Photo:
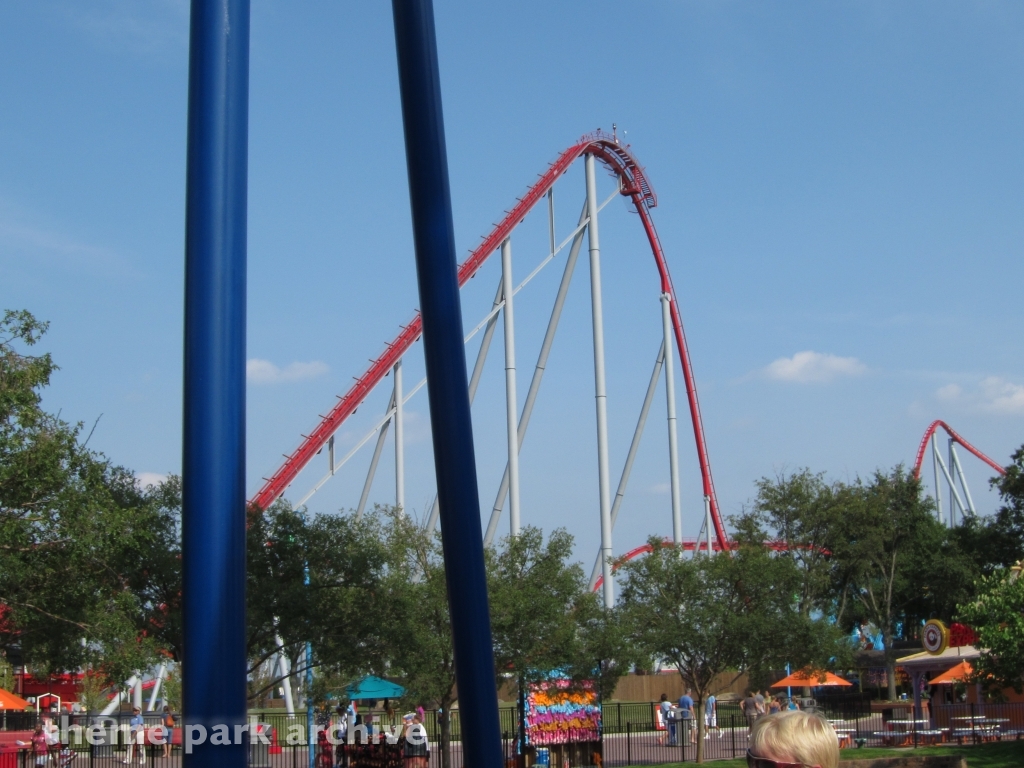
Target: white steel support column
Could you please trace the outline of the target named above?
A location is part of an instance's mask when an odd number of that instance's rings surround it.
[[[487,322],[469,383],[468,392],[471,406],[474,400],[493,336],[497,320],[497,314],[494,314]],[[435,529],[439,516],[439,502],[436,494],[424,529],[432,533]],[[502,304],[503,280],[500,278],[493,303],[492,310],[496,309]]]
[[[401,517],[405,515],[404,450],[404,425],[402,360],[398,359],[393,369],[394,373],[395,427],[395,474],[396,506]]]
[[[155,710],[156,703],[159,697],[164,677],[166,673],[166,663],[161,663],[154,681],[154,684],[146,711],[151,712]]]
[[[573,240],[556,296],[540,351],[518,424],[518,443],[521,450],[546,367],[569,287],[575,268],[586,230],[581,228]],[[484,547],[490,546],[495,535],[509,486],[509,468],[507,464],[484,536]],[[586,203],[584,202],[579,221],[579,226],[585,224],[587,215]],[[553,239],[553,219],[550,232]],[[474,391],[471,385],[470,399]]]
[[[951,489],[955,492],[955,477],[954,473],[955,469],[953,447],[953,441],[951,437],[948,441],[948,465],[947,469],[949,476],[951,485]],[[953,494],[951,491],[950,508],[950,526],[955,527],[955,503],[953,499]],[[965,513],[961,504],[961,519]]]
[[[642,407],[613,502],[611,513],[611,525],[614,529],[643,432],[659,379],[664,359],[663,352],[664,342],[659,351]],[[602,572],[602,553],[599,549],[592,571],[587,591],[592,591],[597,583],[598,577]]]
[[[514,325],[513,296],[514,286],[513,281],[510,239],[506,238],[501,247],[502,282],[504,325],[507,443],[509,479],[509,498],[510,532],[511,536],[517,536],[520,531],[519,469],[518,408],[516,385],[516,371]]]
[[[672,333],[671,314],[671,297],[667,292],[661,295],[665,359],[665,376],[667,407],[667,419],[669,446],[670,485],[673,541],[677,547],[682,544],[682,531],[678,458],[677,418],[674,377],[673,355],[672,351],[674,340]]]
[[[706,495],[704,497],[705,521],[707,540],[707,553],[710,557],[713,553],[713,543],[712,539],[714,530],[712,526],[710,496]]]
[[[976,511],[958,455],[955,450],[955,442],[951,438],[949,446],[951,459],[965,494],[967,506],[969,511],[972,515],[977,515]]]
[[[391,422],[390,418],[382,424],[377,439],[356,513],[356,521],[360,520],[363,514],[375,476],[376,471]],[[392,397],[386,409],[385,416],[390,413],[394,406],[394,393],[392,393]]]
[[[128,690],[134,690],[137,683],[141,686],[141,679],[133,674],[128,680],[124,682],[123,687],[119,686],[115,696],[100,713],[104,717],[108,716],[118,709]]]
[[[277,651],[279,671],[282,681],[282,686],[284,693],[286,712],[290,718],[295,716],[295,708],[291,682],[291,672],[289,660],[284,650],[282,639],[279,634],[275,636],[277,647]]]
[[[606,392],[602,297],[600,263],[600,251],[594,155],[588,153],[585,157],[589,252],[590,256],[595,378],[595,393],[597,437],[600,522],[604,604],[606,608],[614,607],[614,589],[611,559],[613,554],[610,509],[611,505],[610,490],[607,421],[607,396]]]
[[[934,497],[935,501],[937,518],[941,522],[943,521],[942,498],[940,487],[940,476],[939,461],[938,442],[937,430],[932,436],[932,447],[934,478]]]
[[[138,708],[141,710],[143,702],[143,687],[142,674],[138,673],[137,679],[132,688],[132,704],[133,708]]]
[[[939,470],[946,481],[949,487],[951,497],[950,526],[955,526],[955,511],[958,506],[962,517],[965,513],[965,506],[956,489],[952,476],[947,468],[938,448],[937,440],[933,445],[933,454]],[[939,511],[941,517],[941,507]]]

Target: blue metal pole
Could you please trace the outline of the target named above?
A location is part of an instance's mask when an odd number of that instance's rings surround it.
[[[245,369],[249,0],[193,0],[191,7],[186,188],[183,473],[183,707],[186,739],[193,743],[183,759],[189,768],[243,768],[248,750],[244,740],[234,744],[234,726],[246,723],[245,585]],[[227,726],[232,744],[220,744],[213,731],[215,725]],[[198,725],[206,731],[201,744]]]
[[[482,534],[456,258],[432,0],[392,0],[393,9],[423,335],[446,578],[453,637],[465,764],[474,768],[501,768],[503,760],[483,551]]]
[[[307,756],[308,768],[315,768],[316,733],[315,728],[314,704],[312,692],[313,684],[313,671],[312,644],[308,640],[305,645],[306,673],[305,671],[307,716],[307,739],[308,743]],[[310,583],[310,574],[307,562],[304,567],[304,584],[307,588]]]

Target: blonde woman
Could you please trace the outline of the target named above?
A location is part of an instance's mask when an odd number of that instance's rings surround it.
[[[758,718],[753,727],[750,737],[750,747],[747,753],[747,768],[838,768],[839,756],[838,738],[831,725],[822,717],[802,711],[787,711]]]

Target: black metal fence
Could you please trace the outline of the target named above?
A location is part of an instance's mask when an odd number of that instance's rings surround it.
[[[560,750],[561,764],[549,763],[543,768],[583,768],[600,762],[609,768],[696,761],[699,740],[705,760],[743,757],[747,748],[751,723],[734,709],[722,706],[700,739],[694,720],[669,721],[667,728],[657,729],[654,703],[615,703],[604,706],[601,744],[574,751]],[[850,701],[815,707],[832,723],[843,747],[874,746],[921,747],[938,743],[971,744],[999,740],[1024,740],[1024,703],[935,705],[915,718],[911,710],[873,711],[869,702]],[[0,743],[0,768],[27,768],[34,766],[109,768],[128,762],[158,768],[178,768],[182,758],[181,744],[172,744],[167,758],[163,746],[152,744],[141,747],[132,744],[128,714],[102,718],[78,716],[67,718],[66,744],[54,746],[40,764],[33,753],[9,739]],[[328,768],[339,764],[348,768],[402,768],[402,743],[388,744],[387,731],[395,734],[401,715],[374,712],[373,717],[378,742],[360,746],[321,744],[313,747],[315,768]],[[249,765],[255,768],[308,768],[309,751],[305,743],[306,717],[263,713],[258,719],[266,725],[269,744],[251,744]],[[518,743],[518,713],[514,707],[500,708],[505,766],[520,766]],[[431,750],[426,768],[444,768],[439,744],[443,712],[427,711],[425,721]],[[449,713],[451,729],[448,768],[464,768],[461,726],[457,709]],[[25,740],[36,719],[35,713],[7,713],[7,737],[19,736]],[[83,728],[99,723],[107,734],[100,743],[88,744]],[[525,759],[530,766],[549,751],[527,747]],[[147,726],[159,725],[160,716],[146,716]]]

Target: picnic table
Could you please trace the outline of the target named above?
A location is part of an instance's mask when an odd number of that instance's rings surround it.
[[[931,722],[927,719],[899,719],[886,722],[886,730],[881,732],[875,732],[874,736],[881,739],[886,746],[905,746],[910,744],[915,738],[919,739],[923,736],[927,739],[941,740],[943,732],[930,729]]]
[[[1003,723],[1010,722],[1009,718],[991,718],[981,715],[963,716],[952,717],[950,721],[960,721],[961,725],[953,727],[950,732],[951,738],[955,738],[961,745],[966,738],[972,738],[976,741],[993,741],[1001,738],[1001,727]]]
[[[856,731],[852,729],[834,729],[838,739],[840,748],[848,748],[853,746],[853,737]]]

